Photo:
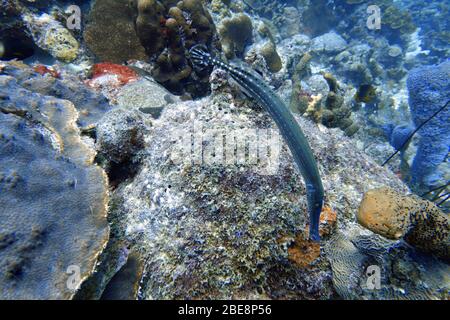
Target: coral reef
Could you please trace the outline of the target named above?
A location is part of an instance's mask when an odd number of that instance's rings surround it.
[[[437,167],[448,157],[448,153],[450,149],[450,132],[447,127],[450,122],[450,108],[449,106],[419,130],[420,138],[418,144],[418,149],[411,168],[412,182],[413,187],[419,191],[426,189],[427,187],[439,184],[442,178]],[[409,105],[413,121],[416,126],[420,125],[446,104],[450,99],[450,60],[438,65],[421,67],[410,71],[407,82],[409,94]]]
[[[116,63],[122,63],[128,60],[150,60],[152,68],[151,72],[154,79],[163,85],[172,92],[181,95],[186,93],[195,97],[203,95],[208,91],[207,79],[209,75],[209,70],[199,70],[194,73],[186,58],[186,50],[195,44],[202,43],[212,49],[219,45],[215,42],[215,28],[209,13],[204,8],[200,0],[167,1],[147,0],[123,0],[119,1],[103,0],[96,0],[90,14],[84,36],[87,44],[96,55],[102,60]],[[114,35],[113,39],[109,38],[110,33]]]
[[[450,13],[450,4],[444,1],[440,2],[430,1],[404,1],[405,9],[411,14],[416,25],[420,27],[418,34],[423,42],[425,48],[430,51],[430,54],[421,58],[425,59],[431,63],[438,63],[443,60],[447,59],[450,55],[450,50],[448,45],[450,36],[448,19],[444,19]],[[433,17],[433,22],[430,24],[430,17]]]
[[[93,271],[97,258],[107,241],[109,232],[106,215],[108,197],[107,180],[103,170],[93,164],[95,151],[83,141],[76,123],[78,114],[72,103],[25,89],[13,77],[2,75],[0,79],[0,150],[0,202],[2,209],[1,229],[0,272],[1,299],[68,299],[72,297],[80,285]]]
[[[450,105],[441,109],[449,100],[449,4],[443,0],[430,1],[404,0],[234,0],[0,0],[0,205],[2,212],[0,227],[0,298],[17,299],[450,299],[449,196]],[[294,159],[305,150],[287,145],[296,122],[301,128],[312,150],[324,188],[323,208],[308,218],[310,184],[304,182]],[[283,120],[278,128],[264,107],[286,103],[294,115],[288,127]],[[81,29],[70,27],[68,5],[78,5],[81,11]],[[191,48],[197,44],[211,54],[215,63],[196,64],[203,56]],[[372,24],[369,4],[381,8],[381,29]],[[410,134],[432,115],[436,115],[403,147]],[[400,157],[393,157],[388,169],[380,165],[398,148]],[[321,242],[311,241],[310,230],[318,231]],[[240,59],[251,67],[243,68]]]
[[[402,10],[394,5],[389,5],[384,8],[383,15],[383,24],[387,25],[391,30],[397,30],[401,33],[408,34],[413,33],[416,29],[416,27],[412,20],[411,14],[406,10]],[[383,2],[388,2],[387,0]]]
[[[388,188],[381,188],[379,189],[371,190],[366,193],[361,203],[357,217],[359,223],[372,231],[388,238],[396,240],[402,238],[410,244],[425,252],[431,253],[446,261],[450,261],[450,222],[448,217],[431,202],[417,198],[405,196]]]
[[[278,30],[282,37],[288,37],[299,33],[300,22],[300,16],[294,2],[290,6],[286,6],[286,3],[278,1],[264,0],[246,0],[242,2],[246,8],[254,15],[258,16],[262,20],[272,25],[274,30]]]
[[[140,251],[147,262],[141,288],[142,298],[152,299],[171,298],[322,298],[336,295],[331,285],[330,268],[323,254],[297,241],[307,235],[305,187],[286,146],[282,148],[276,171],[270,174],[247,162],[227,163],[203,161],[195,154],[179,154],[188,144],[183,143],[183,137],[201,134],[202,146],[214,146],[214,137],[207,130],[254,128],[266,129],[272,126],[270,118],[249,102],[233,95],[225,77],[217,69],[211,77],[214,95],[197,101],[178,102],[164,109],[159,119],[153,122],[146,137],[145,149],[138,153],[140,159],[136,175],[119,184],[113,194],[110,215],[118,218],[112,220],[112,227],[119,230],[118,237],[132,245],[130,249]],[[396,176],[379,167],[362,153],[338,130],[329,130],[300,118],[296,118],[310,141],[324,178],[328,206],[332,207],[335,214],[325,214],[322,222],[325,244],[334,232],[335,218],[343,229],[355,214],[352,208],[357,208],[363,193],[369,189],[386,184],[407,192]]]

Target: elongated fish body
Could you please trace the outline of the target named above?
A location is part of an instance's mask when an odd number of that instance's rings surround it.
[[[304,179],[307,191],[308,209],[310,221],[310,239],[316,241],[320,241],[319,230],[319,221],[323,203],[324,191],[316,162],[308,142],[306,138],[292,114],[287,107],[269,86],[259,77],[251,72],[241,68],[227,64],[219,59],[212,57],[202,46],[194,46],[190,51],[191,58],[194,64],[201,66],[216,66],[227,71],[236,82],[241,86],[256,100],[263,106],[275,122],[287,144]]]

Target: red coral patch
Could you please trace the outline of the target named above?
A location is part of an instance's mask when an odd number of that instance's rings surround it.
[[[138,75],[135,71],[130,68],[126,66],[106,62],[104,63],[100,63],[93,65],[92,70],[92,79],[95,79],[104,75],[109,74],[117,76],[119,82],[123,85],[127,84],[131,81],[137,81]]]

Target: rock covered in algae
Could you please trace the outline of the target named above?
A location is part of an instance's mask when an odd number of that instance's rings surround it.
[[[57,21],[51,16],[45,13],[38,16],[31,14],[25,14],[23,18],[36,44],[43,49],[47,51],[56,58],[65,62],[70,62],[76,59],[79,52],[79,43],[70,32],[69,30],[64,27],[61,23]]]
[[[82,140],[76,123],[78,113],[71,102],[33,92],[21,87],[15,78],[3,75],[0,78],[0,151],[0,203],[2,210],[0,225],[0,285],[2,289],[0,295],[2,299],[67,299],[72,298],[79,286],[93,271],[97,258],[107,241],[109,232],[106,216],[108,195],[106,175],[103,170],[93,164],[94,150]]]
[[[164,109],[160,118],[152,122],[136,175],[120,184],[114,192],[111,215],[117,217],[111,223],[135,249],[142,253],[147,265],[142,284],[142,299],[181,298],[322,298],[336,296],[331,281],[331,269],[321,250],[304,251],[300,240],[307,228],[306,197],[303,181],[284,143],[273,172],[263,157],[257,166],[247,155],[246,161],[237,162],[237,153],[233,153],[228,163],[211,161],[212,146],[222,130],[229,130],[227,135],[244,137],[250,132],[243,130],[274,128],[270,118],[257,107],[232,95],[226,80],[218,76],[221,84],[213,96],[196,101],[180,102]],[[309,140],[319,165],[327,194],[326,204],[336,212],[339,226],[344,227],[349,224],[364,192],[373,187],[387,184],[402,190],[407,190],[396,176],[378,166],[337,130],[329,130],[298,117],[299,123]],[[196,152],[183,155],[183,149],[191,146],[193,141]],[[260,139],[276,138],[276,132],[268,136],[266,131],[261,131]],[[197,152],[202,145],[205,149],[205,163]],[[268,142],[261,141],[260,145],[271,147]],[[219,130],[215,134],[206,129]],[[192,133],[196,138],[190,141]]]
[[[348,45],[346,41],[340,35],[335,32],[330,32],[312,39],[312,45],[311,49],[315,52],[336,53],[342,52]]]
[[[144,132],[145,128],[141,114],[132,110],[117,108],[104,115],[96,129],[96,149],[109,160],[118,163],[124,162],[135,154],[144,146]]]
[[[372,231],[390,239],[397,239],[404,238],[405,241],[421,250],[435,255],[447,261],[450,261],[450,222],[448,217],[432,202],[414,197],[404,195],[388,188],[382,188],[368,191],[364,196],[359,209],[357,218],[359,223]]]
[[[179,101],[179,98],[168,91],[156,83],[148,80],[144,80],[128,84],[118,93],[117,100],[118,105],[126,109],[138,109],[144,113],[151,114],[154,118],[158,118],[160,115],[162,110],[168,105]]]

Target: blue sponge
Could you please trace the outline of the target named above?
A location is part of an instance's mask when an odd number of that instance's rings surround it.
[[[407,85],[409,92],[409,104],[412,117],[414,124],[418,126],[429,118],[450,100],[450,60],[438,65],[420,67],[410,71],[407,81]],[[436,169],[446,158],[450,149],[450,107],[447,107],[417,132],[420,136],[418,148],[411,170],[412,182],[414,186],[431,186],[438,182],[441,178]]]

